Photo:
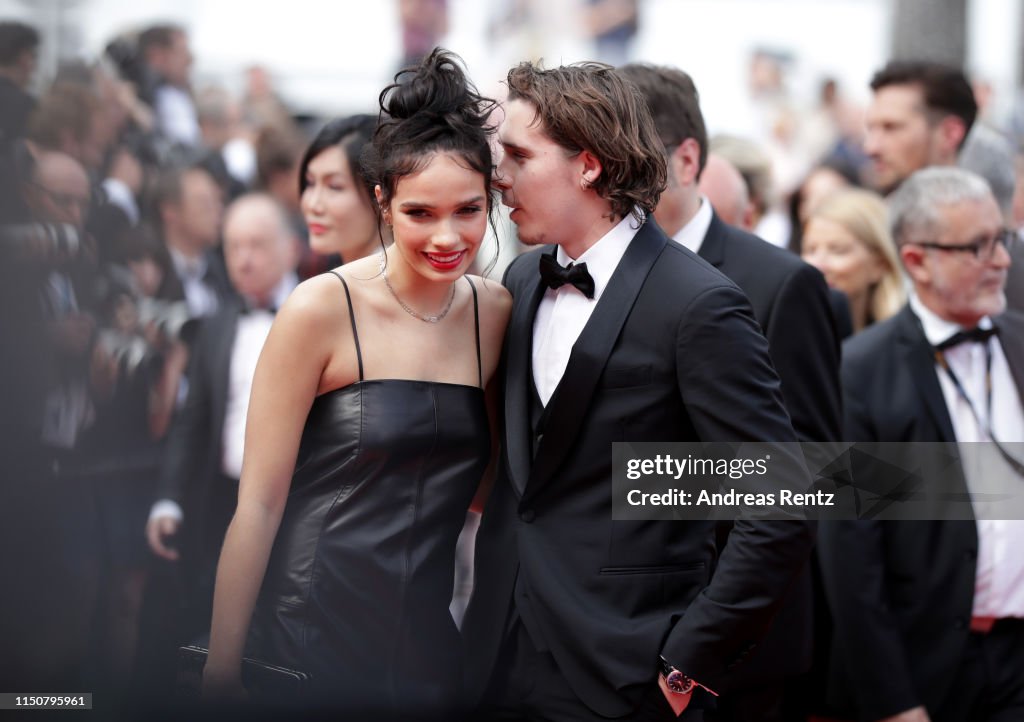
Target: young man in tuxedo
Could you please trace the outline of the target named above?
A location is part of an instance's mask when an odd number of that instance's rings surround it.
[[[477,539],[475,591],[464,622],[469,694],[482,696],[482,716],[488,719],[575,720],[610,719],[670,720],[697,695],[685,718],[702,719],[700,707],[711,701],[698,687],[724,693],[730,672],[755,647],[786,590],[808,558],[813,533],[801,520],[759,524],[740,517],[718,559],[712,522],[612,521],[611,462],[613,441],[795,441],[764,338],[741,291],[718,271],[668,238],[650,217],[667,180],[664,154],[646,106],[635,87],[606,65],[588,63],[546,70],[525,62],[508,73],[509,97],[499,135],[504,154],[495,178],[524,244],[541,247],[514,260],[504,278],[515,299],[506,345],[504,453]],[[782,453],[780,460],[791,473],[799,474],[800,462]],[[658,683],[663,663],[679,692]]]
[[[831,697],[857,719],[920,722],[1010,721],[1024,719],[1024,563],[1018,550],[1024,542],[1024,522],[980,518],[973,520],[850,521],[821,526],[820,555],[836,629]],[[983,179],[962,169],[934,167],[913,173],[890,198],[890,218],[902,261],[914,288],[908,304],[895,316],[851,338],[844,346],[842,372],[846,440],[857,442],[1002,442],[1012,456],[1024,438],[1024,317],[1005,313],[1004,285],[1016,236],[1003,230],[1000,209]],[[953,494],[967,494],[972,482],[971,470],[956,466]],[[997,471],[986,465],[985,478]]]

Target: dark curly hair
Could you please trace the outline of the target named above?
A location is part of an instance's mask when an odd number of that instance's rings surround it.
[[[483,175],[489,212],[493,207],[491,135],[495,128],[487,122],[496,102],[479,94],[462,69],[458,55],[437,47],[417,67],[401,70],[379,96],[380,120],[363,164],[369,177],[381,188],[383,207],[388,204],[400,179],[421,169],[434,153],[454,153],[469,168]]]
[[[644,99],[634,84],[615,71],[612,66],[594,62],[585,62],[546,70],[532,62],[524,62],[508,71],[509,100],[525,100],[533,105],[544,130],[553,141],[574,155],[586,149],[600,160],[603,171],[590,187],[610,202],[612,214],[620,218],[630,214],[640,220],[636,207],[651,215],[667,182],[667,165],[663,147]]]

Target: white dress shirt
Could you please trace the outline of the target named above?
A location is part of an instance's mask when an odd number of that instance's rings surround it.
[[[159,129],[171,142],[191,146],[201,146],[202,137],[195,106],[191,96],[187,91],[169,84],[163,84],[155,92],[154,108]]]
[[[175,248],[168,247],[169,252],[176,272],[182,284],[186,302],[191,316],[195,318],[209,315],[215,312],[218,306],[218,299],[216,293],[204,280],[208,268],[209,260],[202,254],[193,258],[187,257]]]
[[[229,382],[222,439],[221,471],[226,476],[237,480],[241,475],[247,414],[253,379],[257,362],[274,320],[274,313],[265,309],[253,309],[240,316],[238,320],[232,351],[229,373]],[[295,274],[289,274],[274,293],[272,304],[276,309],[282,304],[298,281]]]
[[[705,197],[701,196],[700,205],[696,214],[673,236],[673,240],[694,253],[698,253],[703,243],[713,218],[713,212],[711,204]]]
[[[964,343],[946,350],[943,355],[972,403],[965,401],[948,374],[937,363],[935,367],[958,444],[991,441],[987,426],[998,441],[1010,443],[1024,441],[1024,409],[1001,344],[994,338],[987,341],[991,354],[991,409],[987,401],[986,384],[986,346],[981,343]],[[973,614],[979,617],[1024,617],[1024,556],[1019,552],[1024,546],[1024,521],[980,518],[976,521],[979,540]],[[918,297],[912,293],[910,300],[911,308],[920,320],[927,340],[934,346],[963,329],[957,324],[944,320],[925,307]],[[985,477],[993,474],[993,467],[964,467],[968,489],[985,484]],[[991,453],[964,455],[967,459],[981,458],[989,465],[1005,463],[992,448]],[[991,328],[992,322],[987,316],[978,323],[980,328]],[[1007,467],[995,473],[1008,478],[1015,473]],[[981,416],[981,424],[973,411]]]
[[[228,393],[226,401],[224,425],[222,429],[221,473],[232,478],[240,478],[244,450],[244,439],[248,405],[256,364],[274,320],[274,315],[268,310],[256,309],[239,316],[230,359]],[[179,520],[183,519],[183,511],[178,503],[170,499],[160,499],[151,507],[150,519],[166,516]],[[273,305],[280,308],[298,282],[297,275],[293,272],[286,275],[274,292]]]
[[[574,286],[567,284],[557,289],[547,289],[540,304],[534,321],[532,358],[533,378],[541,401],[546,405],[557,387],[566,369],[573,346],[584,328],[617,266],[640,226],[631,214],[627,216],[575,260],[570,258],[560,246],[556,250],[556,260],[565,267],[570,262],[587,264],[587,269],[594,281],[594,299],[589,299]]]

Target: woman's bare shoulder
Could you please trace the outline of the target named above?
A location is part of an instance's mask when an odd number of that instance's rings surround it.
[[[501,283],[496,280],[473,275],[467,275],[478,290],[481,307],[485,307],[492,312],[507,316],[512,306],[512,295]]]
[[[338,317],[340,312],[347,312],[347,301],[343,286],[339,278],[332,273],[324,273],[301,282],[292,292],[279,312],[279,318],[285,318],[294,323],[320,323]]]

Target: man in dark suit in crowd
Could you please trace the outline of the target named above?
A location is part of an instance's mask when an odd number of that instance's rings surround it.
[[[749,232],[753,232],[753,215],[746,182],[737,167],[724,157],[710,152],[703,170],[700,175],[697,186],[700,192],[711,205],[716,216],[726,224]],[[843,292],[830,287],[829,295],[838,338],[842,340],[853,333],[848,300]]]
[[[964,144],[977,116],[977,105],[971,85],[961,70],[935,62],[895,60],[875,74],[870,84],[873,96],[867,112],[864,151],[871,158],[875,185],[884,193],[890,193],[915,171],[932,165],[947,166],[956,165],[958,153]]]
[[[242,458],[246,411],[255,365],[273,320],[273,312],[295,286],[296,245],[282,208],[268,196],[253,194],[242,197],[229,207],[224,224],[224,245],[228,274],[238,295],[214,315],[203,320],[192,348],[187,376],[188,390],[185,404],[175,417],[167,441],[159,485],[159,500],[154,506],[145,532],[151,548],[159,557],[173,561],[183,558],[190,611],[189,634],[208,631],[214,571],[225,531],[234,512]]]
[[[526,62],[508,73],[509,99],[499,135],[504,154],[495,177],[524,244],[545,245],[514,260],[504,280],[516,299],[506,341],[505,442],[497,479],[483,515],[476,551],[476,588],[464,621],[470,694],[483,694],[483,717],[503,719],[566,720],[612,718],[638,720],[676,719],[673,709],[686,706],[698,685],[723,692],[731,669],[756,646],[784,594],[808,557],[812,529],[801,520],[762,524],[740,517],[717,564],[713,522],[612,521],[611,448],[614,441],[679,441],[794,440],[766,343],[741,291],[711,266],[669,239],[650,217],[666,181],[664,154],[646,106],[634,87],[608,66],[593,63],[543,70]],[[783,473],[802,477],[801,462],[780,450]],[[678,680],[677,693],[663,687],[659,667]],[[702,719],[700,700],[685,711],[686,719]]]
[[[674,240],[700,256],[737,284],[750,300],[756,318],[768,340],[771,357],[782,384],[782,392],[794,429],[801,440],[826,441],[840,438],[839,344],[826,284],[821,273],[795,255],[723,222],[697,187],[707,159],[707,138],[696,88],[687,73],[672,67],[630,64],[618,70],[642,91],[667,157],[669,181],[653,215],[661,228]]]
[[[980,517],[976,520],[856,521],[822,524],[820,546],[826,585],[835,620],[832,698],[846,703],[857,719],[913,721],[1020,720],[1024,717],[1024,559],[1012,550],[1024,544],[1024,521],[996,521]],[[1024,442],[1024,317],[1004,311],[1004,290],[1012,235],[1004,234],[1001,213],[984,179],[958,168],[930,168],[911,175],[889,199],[893,235],[914,291],[901,313],[851,338],[844,346],[842,371],[846,440],[864,442]],[[971,470],[964,467],[954,480],[965,494],[972,482]],[[989,466],[983,476],[997,473]]]
[[[157,180],[154,202],[164,243],[169,253],[174,273],[167,274],[156,294],[158,298],[175,301],[186,300],[191,315],[198,318],[214,313],[220,304],[233,294],[224,266],[223,255],[217,245],[223,212],[223,202],[220,189],[209,172],[197,165],[166,169]]]
[[[651,112],[668,161],[669,183],[655,211],[655,220],[674,240],[698,254],[737,284],[750,299],[754,314],[768,340],[770,356],[781,380],[783,397],[798,438],[803,441],[832,441],[840,437],[839,338],[828,289],[821,273],[791,253],[723,222],[698,188],[708,155],[707,137],[696,88],[688,74],[676,68],[631,63],[618,70],[640,88]],[[731,720],[780,720],[801,714],[784,708],[784,692],[811,666],[813,605],[812,578],[808,569],[788,598],[763,646],[738,673],[731,694],[719,699],[718,716]],[[806,693],[793,689],[788,703],[799,706]],[[738,188],[745,188],[737,170]]]

